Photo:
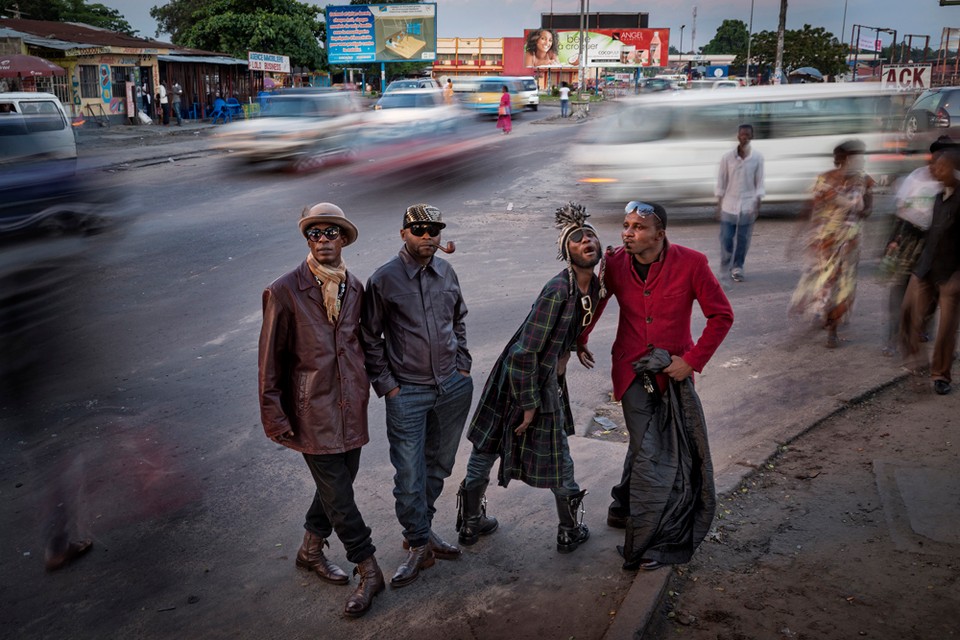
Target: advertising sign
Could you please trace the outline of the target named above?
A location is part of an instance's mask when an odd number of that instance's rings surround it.
[[[328,6],[326,10],[327,42],[328,61],[332,64],[341,64],[406,61],[432,61],[436,59],[436,3],[413,4]]]
[[[858,45],[859,49],[874,52],[880,52],[882,49],[882,44],[880,40],[871,38],[868,36],[860,36],[858,40]]]
[[[932,64],[907,64],[903,65],[883,65],[881,75],[882,89],[902,91],[909,91],[926,89],[930,88],[932,73]]]
[[[598,67],[626,66],[631,67],[667,67],[669,43],[669,29],[596,29],[588,31],[586,37],[586,67]],[[524,67],[578,67],[580,63],[580,33],[576,30],[529,29],[524,31],[525,45]]]
[[[257,70],[262,71],[282,73],[290,73],[290,60],[288,56],[256,52],[248,52],[248,68],[251,72]]]

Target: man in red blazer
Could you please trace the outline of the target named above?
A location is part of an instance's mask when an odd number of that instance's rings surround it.
[[[655,409],[655,394],[645,388],[631,365],[654,348],[665,349],[673,361],[656,377],[661,390],[666,389],[667,377],[681,381],[702,370],[727,334],[733,323],[732,309],[704,254],[669,242],[666,236],[667,213],[661,205],[635,201],[626,204],[622,235],[623,246],[608,256],[604,280],[608,292],[616,296],[620,307],[617,333],[612,349],[612,377],[615,399],[621,402],[630,438],[630,448],[627,453],[621,482],[612,489],[613,502],[608,511],[608,525],[625,528],[630,514],[629,487],[632,453],[639,450],[639,442]],[[584,366],[592,367],[595,359],[586,344],[590,333],[604,309],[609,296],[600,302],[592,323],[579,339],[578,354]],[[690,333],[694,300],[698,303],[707,323],[698,341],[694,342]],[[640,565],[646,569],[656,568],[661,564],[653,561],[652,566]]]

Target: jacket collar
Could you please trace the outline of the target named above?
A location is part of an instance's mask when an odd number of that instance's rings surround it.
[[[405,246],[402,246],[398,254],[406,274],[411,279],[415,277],[420,270],[427,269],[431,270],[441,278],[445,278],[450,268],[448,263],[444,260],[434,256],[425,267],[418,262],[410,255]]]

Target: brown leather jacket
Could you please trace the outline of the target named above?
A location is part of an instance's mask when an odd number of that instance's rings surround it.
[[[261,419],[266,434],[270,439],[292,429],[294,437],[281,443],[292,449],[309,454],[325,454],[340,453],[361,447],[369,441],[367,415],[369,384],[359,339],[359,324],[364,286],[348,271],[341,311],[337,323],[333,326],[327,318],[320,290],[305,261],[299,267],[276,280],[263,292],[263,322],[259,343],[259,387]]]

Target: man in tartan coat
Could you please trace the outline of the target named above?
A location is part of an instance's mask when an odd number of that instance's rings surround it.
[[[494,462],[501,461],[498,477],[499,484],[505,487],[513,477],[535,487],[550,488],[555,496],[560,521],[556,546],[560,553],[570,553],[589,537],[589,530],[577,518],[584,495],[576,481],[567,438],[575,433],[565,380],[566,365],[579,335],[590,322],[603,294],[601,281],[593,272],[602,259],[601,245],[583,207],[572,202],[556,211],[557,225],[561,232],[558,242],[558,258],[566,261],[569,266],[545,284],[524,322],[510,340],[490,373],[468,432],[468,438],[474,446],[458,496],[459,515],[457,525],[460,543],[473,545],[480,536],[492,533],[498,526],[496,519],[486,516],[484,494]]]

